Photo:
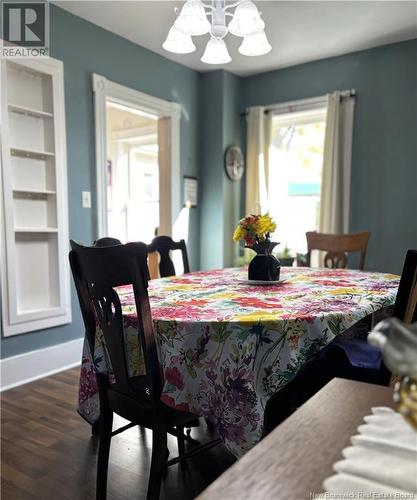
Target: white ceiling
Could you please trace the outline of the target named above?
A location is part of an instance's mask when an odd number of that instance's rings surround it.
[[[246,75],[289,66],[417,37],[417,1],[279,1],[255,0],[266,23],[266,33],[273,47],[269,54],[259,57],[246,57],[239,54],[237,49],[242,40],[230,34],[225,38],[233,61],[221,67],[239,75]],[[220,68],[207,65],[200,61],[208,36],[193,37],[197,49],[193,54],[177,55],[164,51],[161,46],[175,17],[174,10],[176,6],[181,7],[182,1],[167,1],[163,0],[139,1],[64,0],[53,2],[66,10],[140,45],[193,69],[201,71],[207,71]]]

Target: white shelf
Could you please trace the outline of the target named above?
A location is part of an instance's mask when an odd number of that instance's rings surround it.
[[[29,149],[15,148],[11,147],[11,155],[14,156],[27,157],[29,158],[40,159],[42,160],[49,157],[55,157],[54,153],[45,151],[38,151]]]
[[[17,233],[57,233],[58,229],[57,228],[49,227],[15,227],[14,230]]]
[[[1,223],[6,238],[1,238],[1,261],[6,270],[0,274],[1,285],[3,332],[5,337],[70,323],[71,315],[68,258],[68,226],[65,120],[63,77],[63,67],[60,61],[49,58],[40,60],[22,60],[18,62],[0,61],[1,67],[2,171],[1,196],[4,207]]]
[[[51,195],[55,195],[57,191],[53,190],[31,189],[24,188],[20,189],[18,188],[14,188],[13,191],[15,193],[21,193],[34,194]]]
[[[53,117],[53,113],[48,112],[31,108],[28,107],[15,104],[9,104],[8,107],[9,111],[17,113],[31,116],[39,118],[49,118]]]

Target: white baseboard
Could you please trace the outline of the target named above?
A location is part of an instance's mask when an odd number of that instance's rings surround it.
[[[41,349],[32,351],[0,360],[0,370],[1,374],[0,387],[0,391],[4,391],[59,372],[80,365],[81,361],[83,343],[84,339],[82,338]]]

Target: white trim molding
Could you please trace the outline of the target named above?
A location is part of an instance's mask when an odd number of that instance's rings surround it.
[[[82,352],[84,338],[74,340],[42,349],[36,350],[6,358],[0,360],[0,371],[1,375],[0,386],[0,390],[4,391],[51,375],[74,367],[81,364]]]
[[[106,173],[107,151],[106,101],[108,100],[119,105],[137,109],[143,113],[148,113],[161,118],[167,117],[171,118],[170,135],[171,174],[170,205],[170,220],[167,225],[172,227],[177,218],[180,211],[180,131],[181,105],[177,103],[163,100],[110,81],[106,77],[96,74],[92,74],[92,81],[94,97],[95,119],[96,178],[97,200],[97,237],[107,236],[107,184]]]

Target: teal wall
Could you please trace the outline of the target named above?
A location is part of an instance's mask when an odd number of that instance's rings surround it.
[[[241,181],[231,181],[227,176],[224,169],[224,153],[229,145],[240,145],[241,132],[240,119],[240,100],[241,78],[222,70],[207,73],[201,74],[200,97],[202,121],[200,127],[200,169],[201,203],[200,245],[201,249],[200,265],[202,269],[209,269],[233,266],[237,253],[238,247],[232,240],[233,228],[239,216],[239,208],[241,188]]]
[[[116,82],[163,99],[180,103],[183,110],[181,121],[181,174],[198,175],[199,73],[177,64],[94,25],[51,5],[51,56],[64,61],[66,121],[68,165],[69,219],[69,236],[79,242],[89,243],[96,238],[95,186],[94,130],[93,99],[91,87],[91,73],[98,73]],[[2,339],[1,344],[1,358],[80,338],[84,331],[73,286],[72,287],[73,323],[68,325]],[[191,268],[199,268],[199,208],[192,208],[190,218],[189,250]],[[91,191],[93,198],[93,209],[81,208],[81,190]]]
[[[223,84],[222,71],[215,71],[200,75],[200,115],[202,119],[200,126],[200,170],[199,179],[200,193],[200,254],[200,263],[203,269],[218,268],[223,267],[223,180],[222,161],[223,133],[221,124],[223,113]]]
[[[366,264],[367,269],[400,273],[406,250],[417,247],[417,40],[403,42],[248,77],[243,80],[242,88],[241,110],[253,105],[264,105],[323,95],[334,90],[356,89],[357,95],[354,127],[352,167],[351,210],[350,227],[351,231],[371,230],[372,234],[369,245]]]

